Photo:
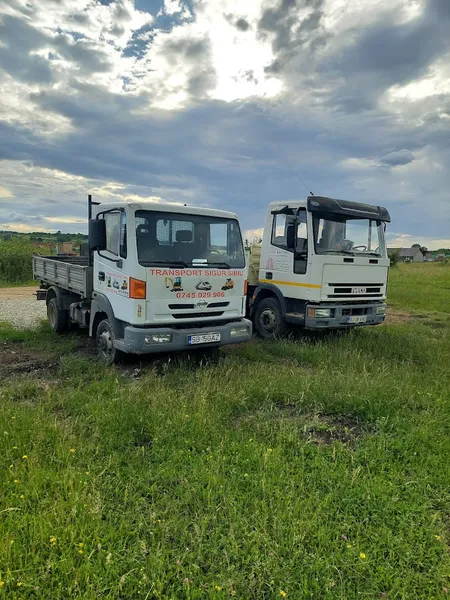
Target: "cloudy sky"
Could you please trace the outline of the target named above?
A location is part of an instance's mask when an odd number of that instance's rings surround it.
[[[308,193],[294,172],[317,194],[386,205],[391,213],[390,244],[406,245],[419,241],[431,247],[450,246],[450,0],[152,0],[0,0],[0,229],[85,231],[86,193],[91,192],[101,201],[141,197],[230,209],[238,213],[249,236],[261,227],[268,202],[305,197]]]

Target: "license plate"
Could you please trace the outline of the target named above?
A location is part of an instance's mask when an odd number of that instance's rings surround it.
[[[188,344],[191,345],[211,343],[218,342],[221,340],[221,333],[207,333],[209,334],[191,335],[188,336]]]
[[[354,324],[361,323],[365,323],[367,320],[367,316],[365,315],[363,316],[349,316],[347,322],[350,323]]]

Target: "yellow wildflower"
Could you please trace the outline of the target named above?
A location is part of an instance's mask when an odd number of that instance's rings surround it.
[[[287,596],[287,592],[283,591],[285,590],[280,590],[280,596],[284,598],[288,597]]]
[[[17,484],[21,483],[20,482],[18,479],[14,479],[14,483]]]
[[[352,547],[352,544],[348,544],[345,546],[349,549],[353,548]]]
[[[76,451],[76,449],[74,448],[70,448],[69,451],[71,454],[75,453]]]
[[[366,554],[364,553],[360,553],[360,558],[364,560],[365,558],[366,560]]]
[[[57,540],[58,539],[54,536],[51,536],[49,539],[49,541],[51,545],[55,545]]]
[[[248,473],[244,473],[244,477],[246,478],[249,477]]]
[[[84,554],[84,550],[80,549],[79,548],[78,552],[80,555]]]
[[[23,585],[23,583],[19,581],[18,583],[17,581],[17,587],[22,587]]]
[[[222,589],[222,587],[217,585],[215,587],[216,592],[217,591],[221,591]]]
[[[86,470],[85,475],[89,476],[91,474],[89,473],[91,472],[87,471]]]
[[[28,458],[28,456],[27,455],[23,455],[22,458],[22,459],[27,460]]]
[[[435,539],[440,540],[441,540],[441,536],[439,535],[434,535]]]
[[[5,583],[3,580],[0,580],[0,589],[4,587]]]
[[[24,494],[20,495],[20,499],[24,499],[24,495],[22,495]]]
[[[79,548],[83,548],[84,547],[84,543],[80,543],[78,544]]]
[[[17,446],[12,446],[14,447],[11,449],[16,450],[19,448]]]

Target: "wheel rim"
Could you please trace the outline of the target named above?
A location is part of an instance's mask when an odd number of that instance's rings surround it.
[[[266,309],[261,312],[260,319],[260,325],[262,330],[267,333],[271,334],[275,333],[276,329],[276,316],[275,312],[271,309]]]
[[[98,348],[100,353],[107,359],[111,358],[113,351],[113,342],[111,333],[108,329],[104,329],[100,334],[98,338]]]
[[[56,308],[53,302],[50,302],[47,309],[48,320],[50,325],[52,329],[55,329],[56,325]]]

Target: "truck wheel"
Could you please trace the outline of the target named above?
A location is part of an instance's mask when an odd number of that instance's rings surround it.
[[[67,310],[62,310],[59,308],[57,298],[51,298],[47,306],[47,315],[49,324],[51,328],[55,333],[62,334],[67,332],[69,328],[69,314]]]
[[[281,337],[287,332],[287,327],[284,321],[280,305],[277,299],[273,298],[267,298],[262,300],[257,306],[255,311],[254,318],[255,332],[261,337],[265,339],[273,339]]]
[[[96,341],[99,358],[105,363],[109,365],[118,363],[124,358],[124,353],[116,349],[114,344],[115,336],[113,329],[108,320],[102,320],[98,326],[96,334]]]

